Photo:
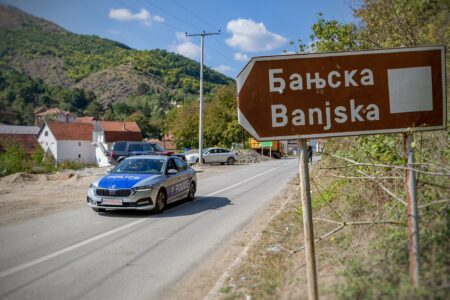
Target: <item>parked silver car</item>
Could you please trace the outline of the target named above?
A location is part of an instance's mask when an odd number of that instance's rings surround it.
[[[207,148],[203,150],[203,163],[219,163],[223,164],[226,163],[230,165],[234,164],[238,159],[238,154],[233,151],[228,149],[215,147],[213,148]],[[199,162],[199,155],[200,154],[196,153],[186,155],[186,159],[189,164],[194,164]]]
[[[87,193],[87,204],[96,212],[104,211],[110,209],[152,210],[158,213],[163,211],[168,203],[174,202],[183,199],[194,200],[197,185],[196,172],[185,162],[176,156],[164,155],[143,155],[129,157],[123,160],[116,166],[105,176],[93,182],[90,186]]]

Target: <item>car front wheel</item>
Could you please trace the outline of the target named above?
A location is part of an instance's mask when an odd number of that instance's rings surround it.
[[[156,200],[154,212],[157,213],[161,213],[165,208],[167,200],[165,192],[162,190],[161,189],[158,193]]]
[[[187,198],[188,201],[190,201],[194,200],[195,196],[196,189],[195,184],[194,182],[191,182]]]
[[[227,160],[227,164],[229,165],[233,165],[235,163],[235,159],[233,157],[229,157]]]

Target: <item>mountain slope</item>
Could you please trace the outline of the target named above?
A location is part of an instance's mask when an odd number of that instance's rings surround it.
[[[196,94],[198,89],[199,67],[198,63],[185,57],[162,50],[139,51],[117,42],[95,36],[73,34],[50,22],[27,14],[13,7],[0,5],[0,62],[35,79],[42,80],[44,84],[60,86],[66,88],[81,88],[91,90],[99,101],[105,106],[115,102],[124,102],[130,97],[139,95],[138,87],[144,85],[152,88],[146,90],[153,95],[158,95],[164,92],[170,94],[174,101],[179,102],[190,95]],[[207,93],[217,86],[231,84],[233,80],[217,72],[208,69],[205,73],[205,92]]]

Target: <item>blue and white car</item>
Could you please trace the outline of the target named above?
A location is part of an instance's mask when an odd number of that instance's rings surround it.
[[[196,172],[185,162],[176,156],[158,155],[144,155],[142,156],[135,156],[126,158],[116,166],[105,176],[91,183],[87,193],[87,203],[95,212],[101,212],[107,209],[140,210],[147,210],[159,213],[163,211],[168,203],[174,202],[183,199],[192,200],[194,199],[197,186]]]

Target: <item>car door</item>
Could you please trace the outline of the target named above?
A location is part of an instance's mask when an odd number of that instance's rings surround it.
[[[192,176],[191,172],[189,172],[187,163],[183,161],[179,158],[178,157],[173,159],[177,167],[178,172],[180,180],[178,182],[178,189],[181,191],[178,198],[177,199],[181,198],[185,198],[187,196],[192,178]]]
[[[226,162],[226,161],[228,157],[228,151],[225,149],[217,149],[218,151],[217,158],[217,162],[223,163]]]
[[[220,155],[221,157],[220,149],[211,149],[214,151],[212,157],[212,161],[213,163],[217,163],[220,162]]]
[[[181,180],[180,175],[181,175],[179,171],[175,174],[168,174],[169,170],[173,169],[178,171],[176,164],[173,158],[170,158],[167,163],[166,168],[166,182],[165,182],[167,194],[167,202],[169,203],[175,201],[179,195],[180,191],[180,186],[179,184]]]
[[[203,159],[205,163],[212,163],[214,158],[213,159],[213,154],[215,150],[216,149],[211,149],[207,151],[206,151],[203,156]]]

